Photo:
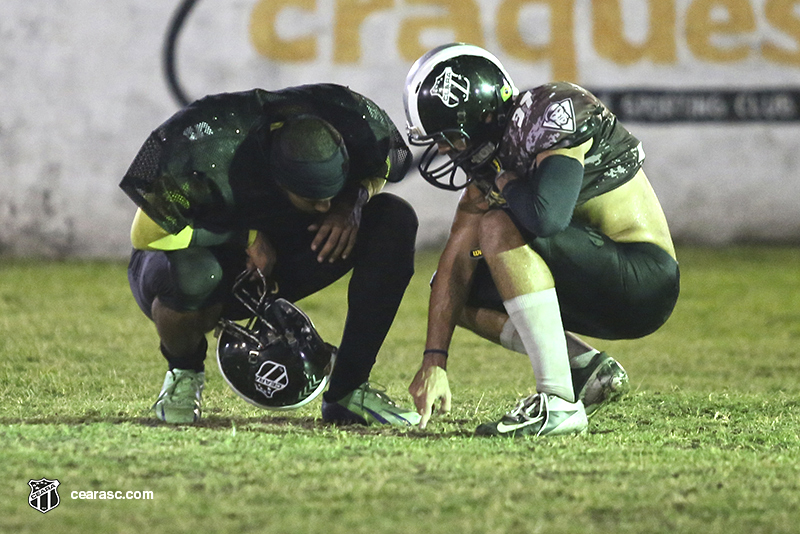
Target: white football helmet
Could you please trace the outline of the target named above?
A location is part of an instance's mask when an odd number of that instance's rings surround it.
[[[443,189],[456,190],[466,186],[467,182],[455,185],[456,170],[460,168],[469,173],[490,162],[495,156],[518,91],[506,70],[493,54],[477,46],[461,43],[453,43],[434,48],[418,59],[408,73],[404,93],[404,103],[407,122],[407,131],[410,145],[428,146],[419,163],[420,174],[430,183]],[[438,165],[434,164],[438,154],[438,143],[443,142],[452,145],[457,138],[465,141],[466,149],[457,153],[453,152],[445,163]]]

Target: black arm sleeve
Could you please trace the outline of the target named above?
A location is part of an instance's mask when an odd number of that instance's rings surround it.
[[[570,222],[583,182],[583,165],[576,159],[561,155],[552,155],[542,160],[530,176],[508,182],[503,189],[502,193],[510,210],[525,228],[539,237],[551,236],[565,229]]]

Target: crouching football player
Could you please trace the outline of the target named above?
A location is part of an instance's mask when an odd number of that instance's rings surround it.
[[[347,315],[335,365],[322,404],[322,419],[335,423],[412,425],[420,419],[415,411],[403,408],[369,385],[369,375],[413,272],[417,218],[411,206],[395,195],[379,193],[386,181],[399,181],[410,167],[409,149],[387,114],[372,101],[342,86],[319,84],[268,92],[261,89],[209,96],[186,107],[157,128],[146,141],[120,185],[139,207],[132,228],[133,249],[128,274],[133,294],[143,313],[154,322],[168,370],[154,409],[158,418],[170,423],[192,423],[201,417],[207,335],[221,318],[240,319],[245,314],[231,292],[236,278],[245,268],[256,269],[275,286],[275,297],[294,302],[323,289],[352,270],[346,307]]]
[[[533,366],[537,392],[524,399],[499,420],[479,425],[476,434],[510,436],[571,434],[586,431],[588,415],[625,392],[629,377],[617,361],[583,342],[574,333],[604,339],[638,338],[654,332],[669,318],[679,294],[679,270],[665,216],[642,168],[644,156],[640,143],[597,98],[579,86],[563,82],[546,84],[520,94],[500,62],[486,50],[466,44],[451,44],[429,51],[414,64],[406,80],[405,101],[410,143],[429,146],[420,162],[420,173],[432,184],[451,190],[464,188],[431,288],[426,346],[421,366],[409,388],[425,426],[434,407],[447,412],[452,401],[445,367],[454,326],[459,325],[510,349],[527,354]]]

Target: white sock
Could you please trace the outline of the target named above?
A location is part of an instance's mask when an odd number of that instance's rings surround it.
[[[570,364],[570,368],[575,369],[582,368],[588,365],[594,357],[600,351],[584,344],[570,343],[570,338],[567,336],[567,345]],[[522,354],[527,354],[523,343],[520,336],[515,327],[513,321],[509,318],[504,324],[499,337],[500,345],[507,349]]]
[[[504,306],[520,337],[532,364],[537,384],[537,391],[555,395],[571,402],[575,401],[566,341],[560,314],[560,309],[555,288],[519,296],[504,302]]]
[[[505,322],[500,335],[500,345],[507,349],[518,353],[527,355],[525,348],[520,336],[515,327],[513,322],[510,318]]]

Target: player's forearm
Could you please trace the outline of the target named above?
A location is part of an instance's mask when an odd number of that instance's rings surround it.
[[[276,252],[268,238],[263,232],[256,232],[252,235],[252,240],[248,242],[248,247],[245,249],[249,259],[248,264],[248,268],[256,268],[266,277],[271,277],[275,265],[277,260]]]
[[[569,224],[582,185],[583,175],[583,165],[576,159],[561,155],[554,155],[543,160],[528,178],[503,181],[505,175],[499,176],[496,182],[507,202],[507,206],[525,228],[539,237],[549,237],[563,230]]]
[[[367,187],[362,183],[359,184],[350,184],[343,189],[332,201],[332,205],[349,212],[357,211],[360,212],[361,208],[369,201],[371,195]]]
[[[455,310],[459,304],[449,297],[444,290],[437,288],[435,283],[433,287],[429,304],[428,317],[428,323],[425,349],[445,351],[449,350],[455,325]]]
[[[466,253],[459,255],[456,250],[446,249],[440,261],[438,268],[431,290],[428,315],[428,327],[426,341],[426,349],[443,350],[448,350],[457,321],[457,317],[461,314],[467,299],[469,288],[469,284],[474,268]]]
[[[454,329],[466,303],[470,288],[470,284],[477,264],[471,257],[471,251],[479,247],[478,232],[481,218],[486,211],[478,206],[483,200],[480,190],[471,185],[463,192],[450,232],[450,236],[440,258],[432,285],[429,307],[426,349],[448,350]]]

